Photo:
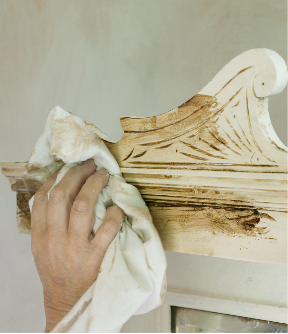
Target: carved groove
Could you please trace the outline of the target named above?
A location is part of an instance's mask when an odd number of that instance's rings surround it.
[[[198,129],[208,121],[206,120],[203,121],[195,127],[189,128],[180,133],[163,140],[150,142],[148,143],[142,143],[139,145],[144,146],[151,146],[165,142],[175,139],[188,133],[191,131],[194,131]],[[225,108],[239,93],[242,89],[244,87],[241,87],[222,107],[218,110],[211,114],[210,119],[214,119],[218,114],[222,112]],[[201,109],[197,110],[198,111],[202,110]],[[175,123],[173,123],[173,125],[174,127]]]
[[[144,151],[143,152],[132,157],[133,158],[137,158],[142,156],[146,154],[145,153],[148,151],[146,150]]]
[[[242,133],[246,140],[249,145],[251,146],[251,144],[246,135],[244,131],[238,121],[237,122],[238,124],[242,132]]]
[[[130,153],[126,156],[127,157],[122,160],[125,161],[130,158],[130,157],[132,154],[134,150],[134,148],[133,148]]]
[[[195,150],[205,155],[207,155],[211,157],[216,158],[225,159],[225,157],[214,155],[205,151],[202,150],[188,143],[181,141],[180,142],[186,145],[194,150]]]
[[[220,136],[220,135],[215,133],[212,129],[208,129],[209,133],[218,141],[230,150],[237,154],[241,156],[242,155],[230,147],[226,141],[221,137]]]
[[[235,105],[231,106],[231,108],[238,106],[240,102],[240,99]]]
[[[173,143],[170,143],[170,144],[158,147],[155,148],[157,149],[162,149],[170,147]]]
[[[226,136],[230,139],[230,141],[242,151],[241,147],[237,144],[225,130],[222,130]]]
[[[220,90],[221,91],[219,91],[213,96],[216,96],[230,83],[239,75],[244,72],[251,68],[255,67],[253,66],[249,66],[251,67],[248,67],[239,71],[236,75],[231,78]]]
[[[221,150],[212,144],[208,142],[200,137],[198,138],[205,143],[213,149],[218,151],[222,151]],[[221,152],[221,153],[227,155],[223,152]]]
[[[187,153],[182,152],[178,152],[186,156],[194,159],[207,161],[207,158],[205,158],[197,156],[192,155]]]
[[[225,118],[227,122],[231,128],[232,130],[239,140],[243,145],[245,148],[246,148],[252,153],[251,149],[243,142],[238,134],[234,128],[231,123],[225,115]]]

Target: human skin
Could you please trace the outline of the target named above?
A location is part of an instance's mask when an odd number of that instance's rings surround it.
[[[31,249],[43,287],[44,303],[46,318],[46,325],[45,332],[50,332],[71,309],[84,293],[93,283],[97,278],[102,261],[108,247],[121,228],[124,218],[124,212],[116,204],[108,209],[103,222],[94,237],[91,233],[95,218],[94,208],[102,188],[108,184],[109,174],[103,169],[95,172],[96,168],[93,160],[88,160],[81,165],[71,168],[62,179],[52,190],[48,198],[47,193],[55,182],[59,170],[50,176],[46,182],[35,194],[31,217]]]

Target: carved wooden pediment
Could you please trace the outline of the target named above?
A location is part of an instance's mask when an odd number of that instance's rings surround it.
[[[279,93],[285,88],[287,81],[287,68],[283,59],[275,52],[265,49],[254,49],[243,53],[229,63],[197,94],[177,108],[161,115],[145,118],[122,117],[120,122],[125,133],[119,142],[115,142],[103,134],[93,124],[87,123],[102,138],[118,162],[127,181],[137,186],[150,209],[156,227],[166,250],[264,262],[287,263],[287,148],[279,139],[273,129],[268,112],[268,96]],[[17,192],[18,227],[21,232],[30,232],[30,214],[27,202],[30,197],[22,179],[25,163],[0,163],[3,173],[9,178],[12,189]]]

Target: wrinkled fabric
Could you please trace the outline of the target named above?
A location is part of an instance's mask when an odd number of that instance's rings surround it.
[[[71,310],[54,329],[53,332],[119,332],[122,326],[131,316],[148,312],[158,306],[163,302],[166,291],[166,260],[162,245],[148,209],[137,188],[127,183],[121,174],[118,164],[100,137],[107,139],[101,131],[92,125],[84,122],[76,116],[56,106],[50,113],[43,132],[37,142],[27,165],[24,179],[29,193],[35,193],[46,180],[50,174],[64,164],[51,190],[63,177],[70,168],[90,158],[94,159],[97,169],[104,168],[109,172],[110,178],[106,187],[102,190],[95,208],[96,217],[93,232],[95,233],[105,217],[107,207],[117,204],[125,213],[125,218],[121,229],[110,245],[102,263],[100,272],[96,281],[84,294]],[[29,202],[31,210],[34,197]]]

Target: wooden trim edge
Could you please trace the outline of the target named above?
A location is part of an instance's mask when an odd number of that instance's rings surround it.
[[[257,304],[233,300],[228,300],[209,297],[180,293],[176,292],[168,291],[165,298],[165,303],[171,306],[175,306],[206,311],[225,314],[270,321],[288,324],[288,309],[284,307],[280,307],[267,305]]]

